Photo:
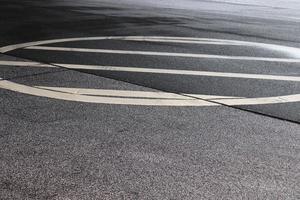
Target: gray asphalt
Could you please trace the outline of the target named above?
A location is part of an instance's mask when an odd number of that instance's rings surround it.
[[[300,134],[300,102],[291,103],[247,106],[173,107],[142,106],[82,103],[28,95],[0,88],[0,199],[300,199]],[[300,48],[300,26],[299,3],[292,1],[281,5],[279,0],[275,2],[241,1],[136,1],[130,0],[119,2],[90,0],[85,2],[73,0],[65,1],[30,1],[0,0],[0,46],[43,40],[78,37],[111,36],[170,36],[227,39],[276,44]],[[161,92],[184,93],[255,98],[300,94],[299,82],[159,74],[119,72],[92,70],[71,70],[63,68],[50,68],[31,66],[21,67],[1,65],[0,77],[15,83],[32,86],[60,87]],[[288,63],[185,58],[129,55],[82,53],[19,49],[1,54],[0,61],[32,61],[44,63],[59,63],[186,70],[274,75],[281,76],[300,76],[299,63]],[[246,56],[278,58],[295,58],[282,52],[237,46],[224,46],[157,43],[103,40],[56,43],[44,46],[113,49]]]

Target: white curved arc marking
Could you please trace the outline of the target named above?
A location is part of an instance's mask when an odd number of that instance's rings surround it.
[[[72,94],[83,95],[104,96],[122,97],[135,98],[145,98],[166,99],[170,99],[187,100],[191,100],[195,98],[193,98],[184,96],[172,93],[157,92],[139,91],[118,90],[97,89],[76,88],[57,87],[53,87],[35,86],[37,88],[66,93]]]
[[[220,103],[233,106],[250,105],[256,105],[273,104],[297,102],[300,101],[300,94],[283,96],[273,97],[254,98],[224,99],[214,100],[215,103],[208,102],[204,100],[189,98],[180,100],[176,99],[140,99],[124,98],[108,97],[90,96],[73,93],[74,94],[68,93],[60,92],[28,86],[0,79],[0,88],[1,88],[21,93],[35,96],[39,96],[62,100],[81,102],[92,103],[110,104],[129,105],[135,105],[158,106],[193,106],[199,107],[204,106],[220,106],[219,102]],[[76,89],[74,88],[68,91],[70,92],[71,90],[76,91]]]
[[[179,94],[164,92],[159,92],[139,91],[119,90],[97,89],[75,88],[58,87],[54,87],[34,86],[37,88],[50,90],[68,93],[74,94],[85,95],[106,96],[124,97],[143,98],[147,98],[168,99],[172,99],[191,100],[196,98],[211,99],[229,99],[238,98],[240,97],[223,96],[209,95],[187,94]]]
[[[176,42],[173,40],[180,40],[180,43],[191,43],[193,42],[201,44],[232,45],[249,46],[258,47],[280,52],[297,58],[267,58],[270,61],[276,61],[272,59],[279,59],[278,62],[299,62],[300,54],[300,49],[281,45],[233,40],[202,38],[180,37],[143,36],[113,36],[111,37],[95,37],[73,38],[59,39],[40,41],[11,45],[0,48],[0,53],[5,53],[16,49],[48,44],[77,41],[106,40],[116,39],[121,40],[148,40],[166,42]],[[218,106],[219,104],[212,103],[196,99],[140,99],[121,98],[111,97],[103,97],[91,96],[76,94],[72,94],[33,87],[19,84],[0,79],[0,88],[31,95],[40,96],[57,99],[72,101],[96,103],[132,105],[144,105],[167,106]],[[294,102],[300,102],[300,94],[292,95],[274,97],[254,98],[222,99],[214,100],[214,102],[230,105],[249,105],[270,104]],[[18,66],[23,66],[23,63],[14,63]],[[201,97],[206,95],[195,95],[196,98]],[[37,66],[49,67],[46,65],[42,64]],[[265,58],[255,58],[258,60],[267,59]],[[212,58],[217,55],[210,55]]]
[[[181,57],[190,58],[199,58],[214,59],[235,60],[255,61],[276,62],[299,63],[300,63],[300,59],[282,58],[259,57],[239,56],[231,56],[217,55],[203,54],[181,53],[160,52],[146,51],[123,50],[99,49],[79,48],[61,47],[39,46],[32,46],[30,47],[26,47],[26,49],[35,50],[57,51],[72,52],[93,53],[117,54],[134,55],[155,56]]]
[[[250,79],[273,80],[287,81],[300,82],[300,76],[281,76],[277,75],[257,74],[234,73],[218,72],[204,71],[184,70],[164,69],[152,68],[130,67],[107,66],[93,65],[83,65],[71,64],[53,63],[53,65],[42,64],[34,62],[26,62],[4,61],[0,61],[0,66],[12,66],[27,67],[25,66],[34,67],[51,67],[55,68],[55,66],[60,66],[65,68],[74,69],[97,70],[108,71],[131,72],[144,73],[167,74],[183,75],[198,76],[220,77],[237,78]]]
[[[161,42],[165,41],[166,42],[172,40],[192,41],[209,42],[224,43],[221,45],[230,44],[236,46],[248,46],[267,49],[270,50],[277,51],[281,53],[284,53],[291,56],[295,57],[300,58],[300,49],[295,47],[285,46],[276,44],[272,44],[256,42],[242,41],[238,40],[224,39],[201,38],[185,37],[173,37],[153,36],[149,36],[151,37],[145,36],[126,36],[128,37],[118,38],[123,40],[127,39],[142,40],[153,39],[160,40]]]
[[[56,68],[55,66],[47,64],[44,64],[36,62],[20,61],[8,61],[0,60],[0,66],[9,66],[26,67],[41,67]]]
[[[183,70],[163,69],[151,68],[129,67],[106,66],[92,65],[87,65],[67,64],[63,64],[55,63],[56,66],[60,66],[65,68],[74,69],[86,69],[93,70],[112,71],[131,72],[146,73],[167,74],[183,75],[200,76],[221,77],[237,78],[250,79],[274,80],[289,81],[300,82],[300,77],[296,76],[277,76],[273,75],[253,74],[233,73],[217,72],[203,71]]]
[[[214,102],[221,103],[227,105],[233,106],[250,105],[259,105],[272,104],[291,103],[299,102],[300,100],[300,94],[296,94],[294,95],[290,95],[274,97],[269,97],[253,98],[235,99],[228,99],[214,100]]]
[[[58,39],[39,41],[25,43],[6,46],[0,48],[0,53],[5,53],[13,50],[27,47],[32,46],[42,45],[55,43],[70,42],[80,41],[103,40],[111,40],[116,39],[120,40],[131,39],[153,39],[166,40],[164,41],[170,40],[174,40],[199,41],[218,42],[229,43],[233,44],[238,45],[250,46],[263,48],[271,50],[283,52],[292,56],[300,58],[300,49],[293,47],[286,46],[274,44],[261,43],[257,42],[252,42],[235,40],[223,39],[202,38],[184,37],[178,37],[156,36],[104,36],[102,37],[92,37],[72,38]]]
[[[202,100],[194,99],[176,100],[178,99],[139,99],[125,98],[107,97],[91,96],[75,94],[66,93],[48,90],[42,89],[35,87],[28,86],[4,80],[0,80],[0,88],[1,88],[21,93],[36,96],[47,97],[49,98],[63,100],[79,102],[94,103],[108,104],[129,105],[133,105],[156,106],[217,106],[218,104],[213,103]]]
[[[0,61],[0,66],[7,66],[24,67],[28,66],[33,67],[48,67],[55,68],[55,66],[58,66],[70,69],[83,69],[107,71],[131,72],[144,73],[167,74],[183,75],[198,76],[223,77],[234,78],[255,79],[268,80],[291,81],[296,82],[300,82],[300,76],[283,76],[263,74],[255,74],[233,73],[221,72],[201,71],[185,70],[163,69],[152,68],[130,67],[111,66],[89,65],[66,64],[58,63],[53,63],[53,65],[43,64],[34,62],[30,62]]]
[[[121,40],[128,41],[134,41],[147,42],[151,42],[168,43],[174,43],[191,44],[200,44],[217,45],[234,46],[242,46],[241,44],[237,44],[225,42],[219,41],[206,41],[208,40],[200,41],[183,40],[165,39],[155,39],[147,38],[149,39],[133,38],[129,38],[127,39],[123,39]]]

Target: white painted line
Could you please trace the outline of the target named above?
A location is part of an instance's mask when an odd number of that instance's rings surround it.
[[[186,94],[182,93],[182,95],[184,95],[195,98],[199,99],[208,100],[214,100],[229,99],[242,99],[245,97],[241,97],[225,96],[210,95],[196,94]]]
[[[237,73],[215,72],[204,71],[184,70],[163,69],[149,68],[128,67],[108,66],[85,65],[71,64],[53,63],[54,65],[59,66],[66,68],[73,69],[86,69],[93,70],[110,71],[133,72],[145,73],[168,74],[182,75],[203,76],[215,77],[236,78],[250,79],[273,80],[300,82],[300,76],[282,76],[274,75],[252,74]],[[24,62],[18,61],[20,62],[8,61],[0,61],[0,65],[7,66],[17,66],[40,67],[56,67],[52,65],[42,64],[34,62]]]
[[[215,45],[233,46],[245,46],[239,43],[233,43],[221,41],[209,41],[205,40],[201,41],[189,40],[171,39],[160,39],[142,38],[126,38],[128,39],[123,39],[121,40],[130,41],[148,42],[152,42],[169,43],[175,43],[192,44],[198,44]]]
[[[68,93],[72,94],[85,95],[104,96],[119,97],[140,98],[147,98],[168,99],[174,99],[191,100],[196,98],[200,98],[208,100],[211,99],[219,99],[240,98],[238,97],[222,96],[210,95],[188,94],[179,94],[163,92],[156,91],[158,92],[140,91],[119,90],[97,89],[75,88],[58,87],[54,87],[34,86],[37,88],[55,91]]]
[[[0,53],[4,53],[18,49],[23,48],[30,46],[42,45],[47,44],[57,43],[68,42],[83,41],[100,40],[113,39],[122,38],[124,37],[84,37],[82,38],[72,38],[58,39],[48,40],[38,41],[23,43],[12,45],[5,46],[0,48]]]
[[[195,99],[178,100],[176,99],[141,99],[125,98],[107,97],[91,96],[75,94],[71,94],[67,93],[48,90],[43,89],[24,85],[4,80],[0,81],[0,88],[9,90],[25,94],[56,99],[71,101],[79,102],[96,103],[107,104],[130,105],[158,106],[217,106],[218,104],[211,103],[206,101]]]
[[[167,99],[181,99],[185,100],[190,99],[194,99],[194,98],[182,96],[183,95],[178,95],[173,93],[157,92],[136,91],[117,90],[97,89],[74,88],[57,87],[54,87],[34,86],[38,88],[50,90],[62,92],[73,94],[84,95],[104,96],[119,97],[142,98],[146,98]]]
[[[254,47],[263,48],[268,50],[277,51],[284,54],[295,57],[300,58],[300,49],[293,47],[274,44],[261,43],[257,42],[253,42],[234,40],[224,39],[204,38],[182,37],[175,37],[153,36],[105,36],[103,37],[93,37],[71,38],[57,39],[40,41],[30,42],[18,44],[6,46],[0,48],[0,53],[5,53],[14,50],[31,46],[43,45],[48,44],[68,42],[82,41],[105,40],[109,40],[114,39],[112,40],[137,39],[150,39],[173,40],[177,40],[198,41],[219,42],[230,43],[236,45],[252,46]]]
[[[45,67],[54,68],[56,67],[51,65],[45,64],[44,64],[36,62],[19,61],[2,61],[4,60],[0,61],[0,67],[3,66],[8,66],[25,67]]]
[[[300,80],[300,75],[299,77],[295,76],[280,76],[270,75],[254,74],[232,73],[216,72],[202,71],[182,70],[164,69],[146,68],[128,67],[106,66],[85,65],[69,64],[61,64],[55,63],[55,65],[67,68],[74,69],[87,69],[92,70],[113,71],[130,72],[147,73],[166,74],[185,75],[200,76],[221,77],[237,78],[252,79],[273,80],[288,81],[292,81],[299,82]]]
[[[91,91],[87,92],[81,91],[83,94],[69,93],[72,91],[51,91],[50,88],[46,89],[28,86],[19,84],[4,80],[0,77],[0,88],[31,95],[71,101],[112,104],[131,105],[145,105],[168,106],[217,106],[219,105],[200,100],[193,99],[192,97],[213,99],[214,102],[230,105],[258,105],[296,102],[300,102],[300,94],[287,95],[287,96],[251,98],[243,98],[221,97],[209,95],[188,94],[191,99],[175,99],[164,99],[164,95],[160,94],[156,96],[161,96],[154,99],[144,99],[143,95],[134,92],[131,98],[126,97],[125,93],[111,96],[109,95],[90,96],[94,94],[84,94],[87,93],[101,93],[101,91]],[[154,42],[168,42],[194,44],[236,45],[256,47],[279,52],[283,55],[291,56],[294,58],[274,58],[235,56],[210,55],[202,54],[186,54],[178,55],[178,53],[158,52],[149,52],[141,51],[142,55],[151,53],[158,54],[166,54],[161,56],[177,56],[181,57],[192,56],[197,56],[200,58],[223,59],[243,60],[296,63],[300,63],[300,49],[293,47],[271,44],[233,40],[202,38],[180,37],[141,36],[114,36],[112,37],[95,37],[73,38],[58,39],[32,42],[6,46],[0,48],[0,53],[5,53],[17,49],[35,46],[57,43],[77,41],[110,40],[132,40],[141,41],[146,40]],[[160,73],[195,75],[195,71],[143,68],[104,66],[78,65],[72,65],[75,68],[81,69],[82,67],[99,70],[118,71],[125,70],[131,72]],[[279,76],[255,74],[248,74],[228,73],[216,72],[196,71],[199,76],[208,76],[263,79],[274,80],[299,81],[299,77],[291,76]],[[117,50],[122,52],[106,52],[109,53],[128,54],[128,52],[135,54],[140,51],[129,51]],[[13,63],[17,66],[28,66],[28,62],[26,65],[23,63]],[[111,95],[119,92],[108,91]],[[156,95],[147,93],[145,96],[154,96]],[[134,96],[140,96],[141,99],[134,99]],[[46,67],[54,67],[50,65],[39,65]],[[101,49],[104,51],[111,51],[113,50]],[[63,67],[72,67],[67,64],[60,65],[68,65]],[[2,65],[11,65],[2,62]],[[125,98],[120,98],[122,94]],[[74,87],[70,90],[76,90]]]
[[[300,94],[291,95],[274,97],[253,98],[229,99],[212,100],[217,103],[213,103],[196,99],[181,99],[183,100],[175,99],[139,99],[127,98],[90,96],[73,93],[73,94],[64,92],[67,89],[61,89],[63,92],[48,90],[52,88],[43,89],[41,88],[28,86],[4,80],[0,81],[0,82],[0,88],[9,90],[25,94],[56,99],[71,101],[93,103],[111,104],[128,105],[136,105],[159,106],[220,106],[219,102],[226,105],[234,106],[249,105],[258,105],[286,103],[299,102],[300,100]],[[75,92],[81,89],[71,88],[69,91]],[[127,95],[132,91],[126,91]],[[119,91],[115,91],[114,94],[115,94]],[[59,88],[53,88],[59,90]],[[169,96],[169,93],[165,94]]]
[[[146,73],[168,74],[185,75],[200,76],[221,77],[238,78],[251,79],[274,80],[287,81],[300,82],[300,76],[281,76],[273,75],[251,74],[237,73],[215,72],[204,71],[184,70],[163,69],[149,68],[126,67],[108,66],[85,65],[69,64],[54,63],[54,65],[59,66],[66,68],[73,69],[88,69],[92,70],[111,71],[133,72]],[[40,67],[56,67],[52,65],[42,64],[34,62],[25,62],[17,61],[19,62],[11,61],[0,61],[0,65],[7,66],[17,66]]]
[[[254,98],[235,99],[230,99],[214,100],[214,102],[222,103],[223,104],[232,106],[247,105],[260,105],[271,104],[286,103],[290,103],[299,102],[300,100],[300,94],[293,94],[295,95],[290,95],[274,97],[270,97]]]
[[[203,38],[183,37],[175,37],[155,36],[128,36],[121,38],[116,38],[120,40],[131,39],[155,39],[163,41],[174,40],[190,41],[199,42],[211,42],[222,43],[219,45],[224,45],[225,43],[238,46],[247,46],[265,49],[267,50],[276,51],[280,53],[288,55],[293,57],[300,58],[300,49],[295,47],[286,46],[275,44],[270,44],[258,42],[243,41],[237,40],[223,39],[207,38]],[[115,38],[110,38],[113,39]]]
[[[255,61],[274,62],[295,63],[300,63],[300,59],[286,58],[280,58],[260,57],[238,56],[231,56],[217,55],[203,54],[181,53],[162,52],[144,51],[122,50],[99,49],[79,48],[61,47],[39,46],[33,46],[29,47],[26,47],[26,49],[35,50],[59,51],[67,52],[72,52],[93,53],[114,54],[135,55],[156,56],[180,57],[191,58],[199,58],[214,59],[235,60]]]

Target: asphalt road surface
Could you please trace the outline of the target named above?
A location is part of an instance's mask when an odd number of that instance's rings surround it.
[[[218,1],[184,0],[141,1],[71,0],[66,1],[52,0],[34,1],[0,0],[0,192],[0,199],[300,199],[300,2],[291,1],[222,0]]]

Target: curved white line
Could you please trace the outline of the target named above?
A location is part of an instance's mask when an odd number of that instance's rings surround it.
[[[176,99],[136,99],[128,98],[106,97],[92,96],[84,95],[73,93],[74,94],[69,93],[54,91],[46,89],[42,89],[38,87],[33,87],[20,84],[12,82],[5,80],[0,80],[0,88],[21,93],[29,95],[45,97],[62,100],[81,102],[92,103],[110,104],[129,105],[135,105],[158,106],[177,106],[175,107],[184,106],[192,106],[196,107],[207,106],[220,106],[219,102],[220,103],[231,106],[252,105],[276,104],[285,103],[300,102],[300,94],[274,97],[250,98],[229,99],[225,99],[213,100],[217,103],[208,102],[204,100],[194,99],[193,98],[180,100]]]
[[[219,104],[216,104],[202,100],[194,99],[177,100],[177,99],[172,100],[168,99],[139,99],[125,98],[107,97],[91,96],[75,94],[71,94],[67,93],[48,90],[42,89],[35,87],[28,86],[12,82],[4,80],[0,80],[0,88],[17,92],[29,95],[37,96],[42,97],[47,97],[49,98],[63,100],[79,102],[94,103],[108,104],[129,105],[133,105],[156,106],[212,106],[216,106]]]
[[[59,66],[70,69],[77,69],[94,70],[109,71],[130,72],[145,73],[168,74],[183,75],[200,76],[219,77],[236,78],[251,79],[272,80],[289,81],[296,82],[300,82],[300,76],[281,76],[277,75],[259,74],[232,73],[222,72],[201,71],[189,70],[184,70],[164,69],[152,68],[130,67],[109,66],[91,65],[65,64],[59,63],[53,63],[53,65],[44,64],[33,62],[25,62],[17,61],[19,62],[11,61],[0,61],[0,66],[16,66],[25,67],[25,66],[32,67],[52,67]]]
[[[223,43],[222,45],[224,45],[224,43],[234,45],[241,46],[248,46],[266,49],[279,52],[293,57],[300,58],[300,49],[295,47],[286,46],[277,44],[272,44],[257,42],[242,41],[238,40],[224,39],[204,38],[183,37],[174,37],[154,36],[149,36],[151,37],[145,36],[128,36],[124,39],[135,39],[139,40],[148,39],[154,39],[163,41],[176,40],[195,41],[206,42],[210,42]]]
[[[293,47],[271,44],[251,42],[221,39],[200,38],[182,37],[171,37],[149,36],[114,36],[110,37],[95,37],[73,38],[59,39],[40,41],[11,45],[0,48],[0,53],[3,53],[17,49],[27,47],[55,43],[78,41],[100,40],[115,39],[147,39],[172,40],[198,41],[216,43],[230,43],[234,45],[254,46],[264,48],[275,51],[278,51],[297,58],[300,58],[300,49]],[[3,80],[0,78],[1,88],[19,92],[21,93],[52,98],[56,98],[64,100],[98,103],[119,104],[127,104],[124,100],[124,98],[94,97],[82,95],[69,94],[41,89],[23,85]],[[300,93],[295,95],[273,97],[258,98],[238,99],[233,100],[229,99],[215,100],[215,102],[223,103],[229,105],[250,105],[295,102],[300,102]],[[152,100],[146,99],[146,103],[140,104],[140,98],[136,105],[152,105],[157,105],[157,101],[160,101],[160,105],[192,106],[216,106],[219,104],[215,104],[204,101],[198,100]],[[128,103],[133,99],[129,99]]]
[[[52,68],[56,68],[55,66],[47,64],[44,64],[36,62],[20,61],[8,61],[0,60],[0,66],[9,66],[26,67],[43,67]]]
[[[259,105],[272,104],[291,103],[299,102],[300,100],[300,94],[293,94],[295,95],[290,95],[274,97],[269,97],[253,98],[235,99],[228,99],[214,100],[214,102],[221,103],[227,105],[233,106],[250,105]]]
[[[237,45],[241,45],[258,47],[267,49],[284,53],[288,55],[300,58],[300,49],[298,48],[293,47],[274,44],[261,43],[257,42],[252,42],[235,40],[223,39],[202,38],[184,37],[178,37],[156,36],[103,36],[101,37],[86,37],[72,38],[58,39],[38,41],[18,44],[6,46],[0,48],[0,53],[4,53],[17,49],[32,46],[42,45],[54,43],[71,42],[80,41],[103,40],[120,39],[118,40],[131,39],[153,39],[168,40],[172,39],[195,41],[221,42],[226,43],[231,43]]]
[[[152,38],[154,39],[148,38],[126,38],[128,39],[123,39],[121,40],[130,41],[147,42],[152,42],[167,43],[171,43],[194,44],[199,44],[216,45],[233,46],[242,46],[242,44],[233,43],[221,41],[209,41],[205,40],[201,41],[190,40],[176,39],[158,39]]]
[[[214,55],[208,54],[204,54],[182,53],[160,52],[146,51],[124,50],[99,49],[79,48],[61,47],[39,46],[32,46],[30,47],[26,47],[26,49],[35,50],[57,51],[72,52],[93,53],[117,54],[134,55],[155,56],[164,56],[175,57],[196,58],[216,59],[233,60],[258,61],[273,62],[279,62],[296,63],[300,63],[300,59],[286,58],[259,57],[239,56]]]
[[[107,66],[85,65],[69,64],[65,64],[55,63],[56,66],[60,66],[65,68],[74,69],[83,69],[108,71],[129,72],[145,73],[166,74],[184,75],[197,76],[202,76],[217,77],[232,78],[253,79],[270,80],[291,81],[296,82],[300,82],[300,77],[298,76],[281,76],[273,75],[255,74],[233,73],[218,72],[202,71],[185,70],[163,69],[151,68],[129,67]]]
[[[142,98],[147,98],[168,99],[172,99],[191,100],[196,98],[209,99],[222,99],[237,98],[239,97],[223,96],[209,95],[187,94],[178,94],[165,92],[161,92],[157,91],[158,92],[140,91],[119,90],[99,89],[75,88],[57,87],[53,87],[35,86],[37,88],[55,91],[60,92],[75,94],[81,95],[85,95],[106,96],[121,97]]]

